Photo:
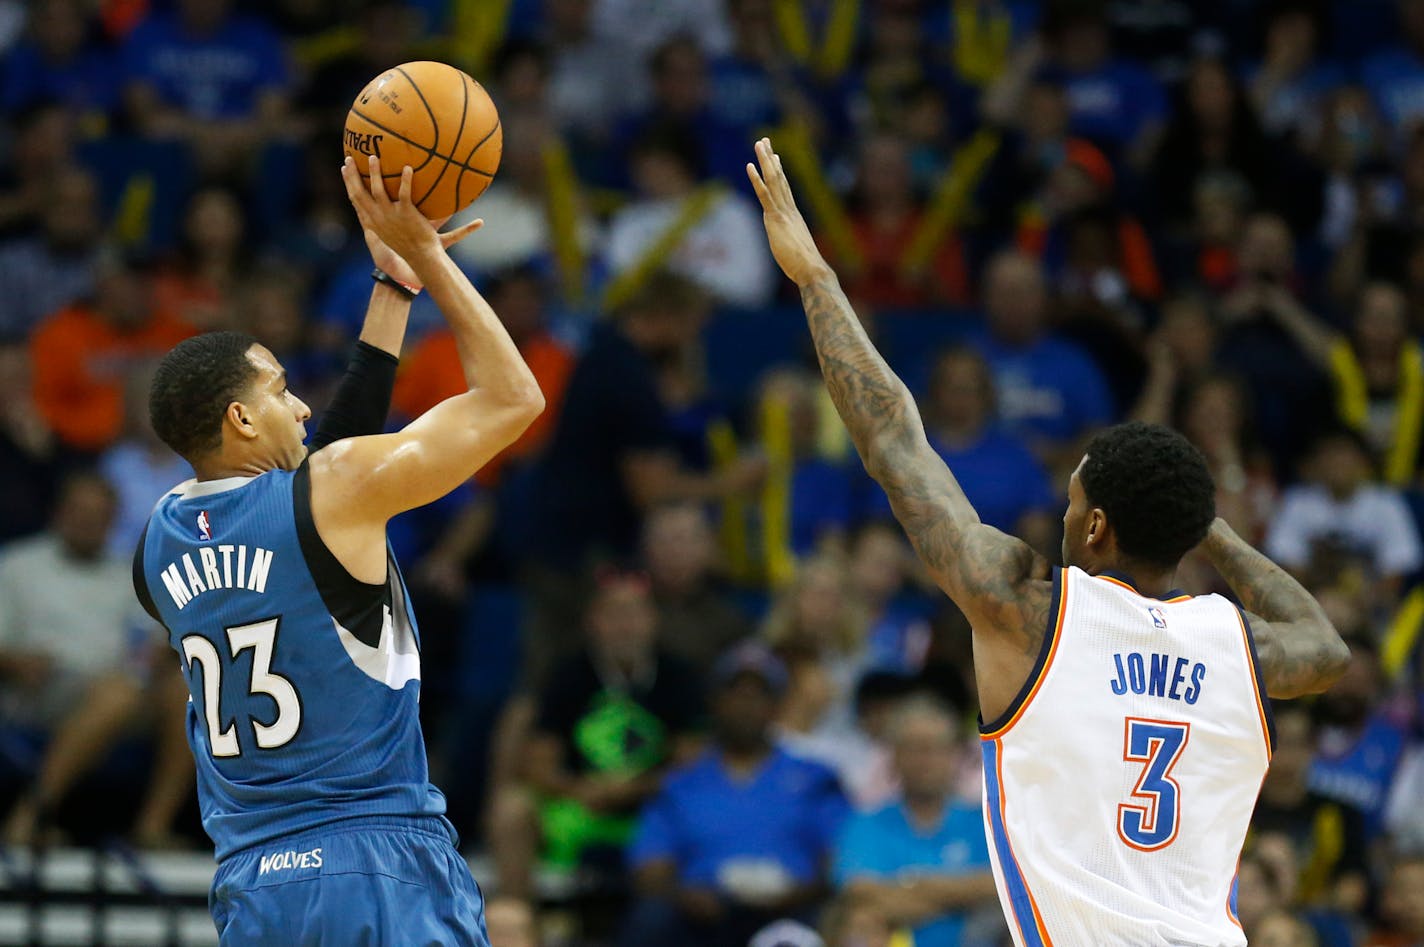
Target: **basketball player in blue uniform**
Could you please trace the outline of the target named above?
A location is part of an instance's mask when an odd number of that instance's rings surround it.
[[[1301,585],[1215,518],[1214,484],[1202,454],[1178,433],[1157,425],[1123,424],[1096,434],[1069,483],[1061,568],[1054,568],[1024,542],[982,523],[948,467],[928,442],[914,399],[872,345],[795,204],[780,159],[763,138],[747,171],[761,203],[772,252],[787,276],[797,283],[827,387],[867,469],[883,488],[922,562],[971,623],[984,759],[984,818],[996,883],[1014,941],[1020,947],[1163,947],[1184,944],[1244,947],[1246,939],[1235,911],[1235,870],[1274,740],[1268,700],[1322,691],[1342,674],[1350,654],[1319,605]],[[1245,608],[1219,595],[1187,596],[1171,590],[1181,557],[1200,545]]]
[[[405,168],[398,201],[388,199],[373,157],[368,185],[349,158],[341,171],[377,266],[370,308],[352,362],[309,448],[303,444],[310,410],[287,386],[283,369],[268,349],[237,333],[210,333],[185,341],[166,355],[154,378],[149,407],[157,434],[193,466],[196,476],[159,500],[135,556],[134,579],[141,602],[167,628],[191,690],[186,727],[196,761],[202,818],[219,860],[209,903],[223,945],[487,945],[481,895],[456,847],[443,796],[430,782],[418,713],[420,671],[416,622],[384,532],[389,518],[447,494],[517,437],[543,409],[541,390],[494,313],[444,251],[479,223],[442,235],[410,202],[411,170]],[[450,323],[470,386],[395,433],[382,434],[410,301],[423,287]]]

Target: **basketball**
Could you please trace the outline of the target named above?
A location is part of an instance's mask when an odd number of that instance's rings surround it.
[[[344,152],[355,160],[362,175],[366,174],[370,155],[377,156],[389,196],[396,199],[403,166],[413,168],[411,199],[429,219],[446,218],[470,204],[488,187],[497,169],[502,155],[502,132],[496,107],[484,88],[464,72],[444,63],[429,61],[406,62],[382,73],[365,86],[351,106],[344,128]]]

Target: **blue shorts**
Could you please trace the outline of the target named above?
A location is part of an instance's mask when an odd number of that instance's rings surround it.
[[[261,945],[312,947],[490,947],[485,927],[482,895],[465,862],[455,849],[453,832],[442,819],[359,819],[344,821],[241,851],[221,862],[208,900],[222,947],[257,947]]]

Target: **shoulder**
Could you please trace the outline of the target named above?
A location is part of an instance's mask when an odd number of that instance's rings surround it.
[[[714,779],[718,765],[716,751],[709,749],[697,757],[670,770],[664,780],[662,794],[668,797],[679,797],[706,785]]]
[[[828,765],[818,760],[793,753],[779,746],[775,751],[777,755],[776,763],[786,777],[791,780],[793,787],[813,792],[831,789],[840,791],[840,781],[835,771]]]
[[[8,571],[26,568],[30,564],[52,560],[57,556],[57,542],[52,536],[42,533],[37,535],[14,540],[0,548],[0,571]]]

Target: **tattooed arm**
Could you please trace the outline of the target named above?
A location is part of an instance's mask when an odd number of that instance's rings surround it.
[[[755,146],[761,172],[749,163],[748,172],[761,203],[772,251],[784,271],[798,285],[825,382],[866,469],[886,491],[896,515],[918,553],[937,581],[978,629],[992,628],[1019,639],[1025,652],[1035,652],[1044,634],[1050,596],[1047,562],[1024,543],[982,523],[954,477],[927,440],[914,398],[872,345],[833,272],[820,253],[792,197],[779,157],[765,138]]]
[[[1249,619],[1269,697],[1288,698],[1325,691],[1343,673],[1351,653],[1314,597],[1290,575],[1239,537],[1224,520],[1217,518],[1201,548],[1238,597]]]

